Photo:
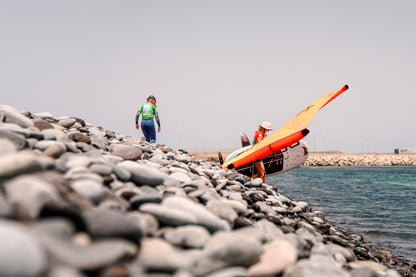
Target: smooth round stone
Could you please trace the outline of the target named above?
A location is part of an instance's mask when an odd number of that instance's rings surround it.
[[[5,184],[5,188],[7,196],[7,199],[10,205],[15,205],[19,207],[19,212],[24,212],[26,217],[27,216],[32,219],[37,218],[43,206],[47,203],[54,203],[59,202],[60,198],[58,193],[54,186],[42,179],[35,176],[29,175],[23,175],[13,179],[9,181]]]
[[[59,141],[64,139],[65,138],[65,134],[62,130],[54,129],[46,129],[41,131],[41,134],[43,134],[45,140],[54,140]]]
[[[223,200],[214,199],[207,201],[206,207],[212,212],[219,217],[225,220],[231,224],[233,223],[238,216],[237,212],[235,211],[231,205],[228,205],[227,200]]]
[[[257,178],[253,180],[252,179],[251,186],[254,187],[261,187],[263,183],[262,179],[261,178]]]
[[[76,144],[77,148],[84,152],[90,152],[95,149],[94,147],[87,143],[83,142],[76,142]]]
[[[2,156],[15,153],[17,152],[18,146],[11,140],[7,138],[2,137],[2,134],[0,130],[0,155]],[[23,136],[23,143],[25,143],[25,140]]]
[[[111,165],[100,163],[93,163],[93,164],[89,166],[89,170],[94,173],[98,174],[102,176],[106,176],[110,175],[113,171],[113,167]]]
[[[0,252],[0,276],[17,276],[22,277],[43,276],[42,274],[46,272],[47,266],[47,256],[40,244],[21,226],[10,221],[0,220],[0,243],[1,247]]]
[[[41,171],[48,168],[52,166],[52,161],[49,157],[39,156],[31,152],[22,151],[17,153],[3,156],[0,157],[0,179],[5,178],[10,178],[17,175],[21,174],[30,173],[36,171]]]
[[[24,128],[26,128],[34,126],[33,121],[28,118],[16,109],[10,106],[6,105],[0,105],[0,114],[3,114],[3,120],[1,121],[8,123],[13,123],[18,125]]]
[[[82,167],[76,167],[71,169],[65,173],[64,178],[67,179],[77,180],[84,179],[89,179],[97,181],[95,182],[103,183],[104,181],[103,177],[101,175],[94,173],[90,171],[86,168],[81,166]]]
[[[81,273],[81,271],[73,267],[66,265],[60,265],[62,266],[57,266],[52,268],[49,272],[49,276],[58,277],[85,277],[85,275]]]
[[[309,205],[305,202],[301,201],[297,202],[295,202],[297,207],[301,208],[304,212],[308,206]]]
[[[171,196],[166,198],[162,202],[162,206],[186,212],[195,216],[197,220],[197,224],[202,226],[206,228],[211,232],[215,232],[221,230],[230,230],[230,225],[225,221],[221,219],[214,214],[210,211],[203,205],[194,201],[189,199],[189,198],[177,196]]]
[[[102,138],[97,138],[93,136],[91,138],[91,145],[94,147],[91,149],[97,149],[97,148],[104,151],[107,151],[107,143],[106,139]]]
[[[356,261],[354,260],[356,259],[353,251],[349,248],[345,248],[335,244],[326,244],[326,247],[335,258],[336,253],[337,254],[341,254],[348,262]]]
[[[121,168],[117,166],[114,166],[113,169],[114,174],[115,174],[120,181],[126,182],[130,180],[132,175],[128,170]]]
[[[117,164],[117,166],[128,171],[132,174],[131,179],[134,182],[139,185],[145,185],[156,186],[162,184],[167,175],[164,174],[155,169],[146,166],[132,161],[125,161]]]
[[[260,257],[260,261],[249,268],[248,272],[250,276],[275,276],[279,274],[286,268],[290,266],[296,262],[298,257],[296,248],[291,244],[284,240],[276,240],[264,246],[265,250]]]
[[[44,153],[46,155],[51,157],[56,158],[60,157],[63,153],[65,153],[67,149],[65,144],[61,143],[57,144],[52,145],[45,150]]]
[[[348,271],[341,268],[341,266],[335,262],[330,262],[327,260],[312,260],[304,259],[299,261],[288,268],[284,270],[283,277],[349,277],[350,275]]]
[[[178,156],[177,157],[177,161],[187,164],[193,161],[191,157],[187,155],[180,155]]]
[[[77,121],[73,118],[66,118],[68,119],[63,119],[58,121],[58,125],[63,126],[61,127],[69,128],[75,124],[76,122]]]
[[[206,277],[247,277],[249,276],[246,268],[244,267],[228,267],[228,268],[217,270],[205,276]]]
[[[369,268],[377,272],[383,273],[384,272],[388,271],[388,268],[384,265],[383,264],[372,261],[365,261],[361,260],[359,261],[355,261],[348,263],[349,266],[354,269],[367,268]]]
[[[118,156],[126,160],[136,161],[137,160],[141,158],[142,152],[141,148],[137,147],[120,144],[112,144],[110,147],[110,151],[112,155]]]
[[[130,212],[128,215],[134,222],[138,224],[143,233],[143,236],[151,236],[149,237],[155,236],[158,230],[159,226],[159,224],[157,220],[153,215],[136,212]]]
[[[77,269],[85,271],[96,271],[107,267],[112,264],[120,263],[129,261],[137,255],[138,250],[136,245],[128,241],[121,239],[105,239],[85,245],[79,245],[73,244],[66,240],[59,239],[52,236],[42,236],[41,240],[44,247],[46,247],[51,256],[62,264],[65,264]]]
[[[148,203],[161,203],[163,196],[160,192],[153,188],[149,187],[145,186],[147,187],[141,187],[140,190],[141,193],[132,197],[129,201],[133,207],[138,207],[143,204]]]
[[[26,140],[25,136],[11,131],[5,130],[1,130],[0,128],[0,154],[4,155],[5,154],[16,152],[17,149],[21,149],[25,148]]]
[[[292,212],[293,211],[295,213],[301,213],[302,212],[302,208],[301,208],[297,206],[298,207],[293,208]]]
[[[67,151],[78,154],[78,153],[82,153],[81,152],[77,147],[75,142],[71,141],[66,141],[64,142],[67,149]]]
[[[225,267],[240,266],[249,267],[257,262],[263,250],[261,242],[256,238],[247,236],[247,234],[233,231],[234,232],[217,232],[212,236],[203,249],[203,255],[204,259],[201,259],[198,263],[197,268],[203,269],[208,272],[212,272],[214,270]]]
[[[35,117],[38,117],[44,120],[47,119],[53,119],[53,115],[51,113],[47,112],[36,112],[38,113],[33,113],[34,118]]]
[[[10,214],[10,209],[9,205],[6,200],[3,196],[4,195],[0,194],[0,217],[8,217]]]
[[[58,146],[66,150],[66,147],[64,143],[58,141],[52,140],[41,140],[36,143],[34,147],[39,150],[44,151],[50,147],[56,145],[60,145]]]
[[[65,166],[68,168],[78,167],[81,166],[87,168],[94,160],[87,154],[79,154],[67,153],[61,157],[61,160],[64,160]]]
[[[68,137],[71,141],[78,142],[82,142],[88,144],[92,143],[91,142],[91,139],[87,136],[80,133],[76,131],[77,132],[70,133],[69,132]]]
[[[198,226],[189,225],[187,226],[178,227],[174,229],[170,229],[165,232],[163,236],[168,242],[176,246],[187,248],[202,248],[210,238],[210,234],[204,227]]]
[[[157,218],[160,223],[170,226],[193,225],[197,224],[197,217],[192,214],[186,211],[175,209],[169,207],[163,206],[159,204],[148,203],[140,206],[139,211],[143,213],[148,213],[152,215]]]
[[[105,190],[101,182],[98,181],[93,179],[80,179],[72,183],[71,187],[78,193],[91,200],[96,205],[100,203],[103,198],[105,194]]]
[[[86,222],[88,231],[91,236],[95,238],[103,238],[116,237],[125,238],[130,240],[136,243],[140,243],[140,240],[142,236],[142,232],[139,226],[132,221],[129,216],[123,213],[117,211],[107,210],[89,210],[85,212],[84,211],[83,216]]]
[[[153,155],[149,160],[149,161],[157,163],[161,163],[164,157],[164,155],[163,154],[159,154],[157,155]]]
[[[39,234],[43,235],[46,234],[65,239],[70,240],[73,235],[75,231],[75,225],[70,221],[61,217],[53,217],[51,218],[46,218],[39,221],[32,227],[31,231],[35,234]]]
[[[175,172],[171,174],[170,173],[169,177],[174,179],[182,183],[190,183],[192,181],[191,176],[190,178],[188,174],[181,172]]]
[[[275,224],[266,219],[262,219],[254,223],[254,225],[260,230],[265,241],[269,241],[280,240],[284,237],[284,234],[282,230],[278,228]]]
[[[139,255],[140,261],[148,272],[162,272],[173,273],[178,271],[182,269],[189,270],[192,266],[194,262],[198,257],[197,255],[187,255],[187,253],[183,251],[179,251],[173,248],[170,244],[163,240],[159,238],[145,238],[142,243]]]

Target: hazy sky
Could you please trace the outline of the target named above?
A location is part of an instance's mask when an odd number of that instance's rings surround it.
[[[134,118],[138,108],[150,94],[156,95],[162,126],[156,141],[173,148],[196,149],[235,149],[240,147],[239,132],[245,132],[251,138],[261,122],[268,120],[276,130],[304,108],[323,95],[348,84],[351,88],[321,110],[312,121],[308,128],[311,132],[305,139],[311,150],[338,150],[348,153],[370,152],[392,152],[396,148],[416,148],[415,108],[416,96],[414,85],[416,69],[416,0],[389,0],[267,1],[225,0],[153,1],[123,0],[0,0],[0,103],[33,112],[51,112],[55,117],[74,116],[120,134],[141,137],[142,133],[135,129]]]

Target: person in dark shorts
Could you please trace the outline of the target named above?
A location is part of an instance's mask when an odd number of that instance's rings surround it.
[[[253,142],[253,146],[261,141],[266,137],[266,133],[271,130],[272,130],[271,125],[269,122],[265,121],[260,125],[259,124],[259,128],[255,133]],[[260,177],[263,181],[264,184],[265,182],[266,172],[265,167],[263,161],[260,159],[254,162],[257,173],[250,178],[254,179]]]

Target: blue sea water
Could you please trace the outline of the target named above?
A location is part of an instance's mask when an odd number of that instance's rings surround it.
[[[381,245],[385,250],[416,263],[416,166],[404,166],[402,167],[301,167],[278,175],[268,176],[266,182],[276,187],[279,193],[289,197],[295,201],[306,201],[313,210],[323,212],[328,220],[340,227],[363,235],[366,241],[376,245]]]

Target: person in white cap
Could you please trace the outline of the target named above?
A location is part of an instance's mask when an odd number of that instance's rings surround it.
[[[269,122],[265,121],[260,125],[259,124],[259,128],[255,133],[253,143],[253,145],[261,141],[266,137],[266,133],[271,130],[272,130],[271,125]],[[263,162],[260,158],[259,160],[255,161],[255,166],[257,173],[250,178],[254,179],[260,177],[263,181],[264,184],[265,182],[266,170]]]

